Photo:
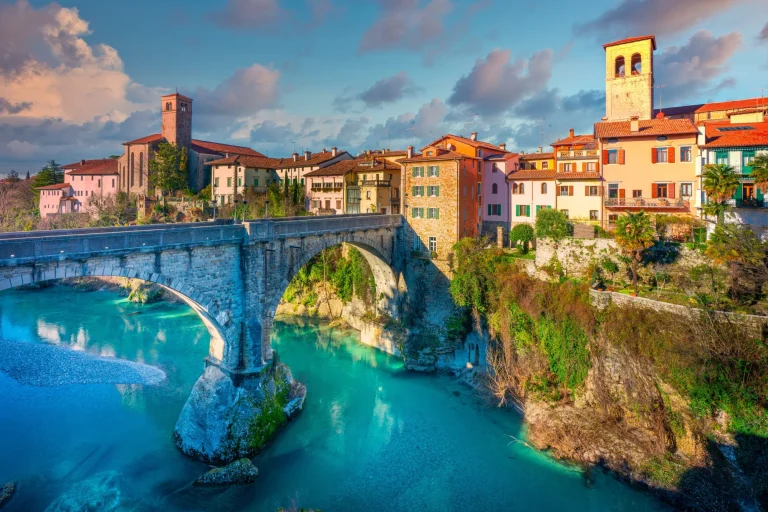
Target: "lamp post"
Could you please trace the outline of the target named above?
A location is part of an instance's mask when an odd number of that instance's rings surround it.
[[[267,198],[265,201],[265,219],[269,218],[269,201]]]
[[[244,222],[246,218],[247,207],[248,201],[244,199],[242,200],[243,208],[242,222]]]
[[[216,219],[216,211],[217,203],[215,199],[214,198],[211,202],[211,205],[213,209],[213,221],[217,220]]]

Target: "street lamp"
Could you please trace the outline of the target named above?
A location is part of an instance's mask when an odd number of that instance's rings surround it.
[[[268,218],[269,218],[269,201],[267,198],[265,201],[265,219]]]
[[[214,197],[214,199],[211,201],[211,205],[213,209],[213,221],[217,220],[216,219],[216,212],[217,202]]]
[[[243,207],[243,211],[242,222],[244,222],[246,218],[247,206],[248,203],[247,200],[243,199],[242,201]]]

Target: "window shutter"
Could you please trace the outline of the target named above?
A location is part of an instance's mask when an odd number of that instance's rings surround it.
[[[435,219],[439,219],[439,208],[436,208],[434,211],[435,215],[434,216]]]
[[[564,163],[560,163],[559,167],[559,171],[562,173],[563,171],[564,173],[565,165]]]
[[[603,150],[602,154],[602,158],[603,162],[604,165],[609,163],[609,151],[607,150]]]
[[[620,165],[624,165],[625,163],[625,150],[623,149],[619,149],[618,152],[618,162]]]
[[[658,197],[658,193],[657,184],[652,184],[652,198],[656,198]]]
[[[414,167],[412,169],[412,177],[416,177],[417,169],[418,168]]]
[[[535,210],[538,213],[539,212],[541,207],[540,205],[536,205]]]
[[[675,185],[674,183],[670,183],[669,185],[668,183],[668,198],[673,199],[675,199]]]
[[[568,188],[569,192],[568,195],[570,196],[574,196],[574,188],[573,186],[569,186]]]
[[[675,148],[671,147],[667,149],[668,155],[668,163],[675,163],[676,159]]]
[[[589,186],[585,186],[585,196],[589,196],[590,195],[589,192]]]
[[[626,194],[625,189],[619,189],[619,197],[620,199],[624,199],[626,196]]]
[[[439,170],[440,170],[439,166],[436,166],[435,169],[435,176],[438,177],[439,177]]]
[[[416,186],[412,186],[412,196],[417,196],[417,188]]]
[[[530,205],[526,205],[526,217],[530,217]],[[500,204],[499,207],[500,209]]]
[[[515,215],[519,217],[520,215],[520,205],[515,205]]]
[[[586,171],[587,169],[587,164],[586,162],[582,162],[582,172]]]
[[[491,206],[489,203],[488,208],[488,214],[490,217],[492,210]]]
[[[657,149],[655,148],[651,148],[652,152],[652,155],[651,160],[653,164],[656,164],[658,160],[657,159]]]
[[[439,188],[441,187],[437,186],[436,186],[434,187],[435,191],[435,196],[439,196]]]

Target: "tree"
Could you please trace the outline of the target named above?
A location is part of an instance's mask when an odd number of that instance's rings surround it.
[[[16,170],[11,170],[8,175],[8,179],[11,183],[15,183],[21,180],[18,173]]]
[[[768,154],[762,154],[755,157],[752,163],[752,172],[751,176],[754,178],[757,188],[764,194],[768,194]]]
[[[724,214],[728,207],[728,202],[732,197],[740,184],[739,177],[731,166],[724,164],[707,164],[704,169],[702,184],[702,188],[707,194],[708,201],[704,208],[705,213],[715,216],[719,225],[724,224]]]
[[[768,267],[766,263],[766,244],[760,240],[748,226],[736,224],[724,224],[716,227],[708,242],[707,248],[705,252],[715,263],[728,265],[730,278],[731,295],[737,299],[753,299],[760,294],[763,285],[768,279]]]
[[[557,245],[561,241],[572,233],[572,227],[568,220],[567,216],[564,212],[552,209],[542,209],[537,213],[536,222],[536,237],[541,238],[550,238]]]
[[[642,210],[636,213],[628,212],[618,218],[616,222],[615,239],[621,250],[632,259],[632,278],[635,296],[638,294],[638,265],[642,258],[643,251],[654,244],[654,238],[655,230],[651,221],[651,217]]]
[[[527,254],[528,252],[530,243],[534,240],[534,229],[528,224],[518,224],[510,231],[510,244],[515,248],[519,243],[521,246],[521,254]]]
[[[149,182],[151,186],[159,190],[163,200],[164,209],[166,205],[166,194],[187,188],[187,178],[188,174],[186,168],[182,168],[182,163],[186,161],[185,152],[185,148],[180,149],[175,144],[164,142],[159,144],[158,148],[149,164],[150,175],[149,176]]]
[[[30,178],[30,173],[28,170],[26,174],[26,179],[29,180]]]
[[[64,176],[61,172],[58,164],[52,159],[48,164],[39,171],[34,177],[32,182],[32,186],[36,193],[40,187],[63,183]],[[37,199],[39,202],[39,193]]]

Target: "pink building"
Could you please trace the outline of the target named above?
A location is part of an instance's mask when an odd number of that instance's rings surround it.
[[[42,218],[52,214],[75,213],[90,213],[93,209],[90,203],[91,198],[101,198],[117,194],[118,187],[118,159],[100,159],[98,160],[82,160],[77,163],[61,166],[65,173],[64,183],[40,188],[40,213]]]
[[[510,192],[507,177],[519,169],[519,153],[503,153],[488,156],[483,160],[482,190],[481,205],[482,203],[483,234],[495,237],[499,226],[503,228],[505,237],[509,234],[510,226]]]
[[[361,160],[343,160],[331,165],[303,174],[307,181],[306,190],[310,212],[316,215],[331,214],[344,214],[344,198],[345,176],[357,168]]]

